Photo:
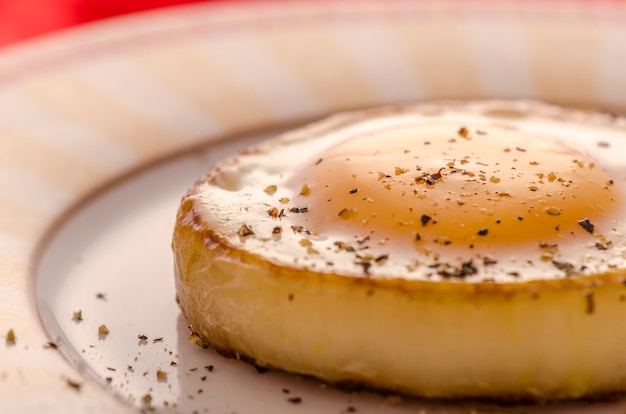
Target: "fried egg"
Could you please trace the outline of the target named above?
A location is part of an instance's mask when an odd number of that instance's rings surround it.
[[[611,115],[526,101],[476,101],[468,102],[440,102],[343,113],[284,134],[218,163],[188,191],[182,200],[173,237],[177,298],[194,334],[225,355],[339,384],[347,383],[423,397],[555,400],[618,392],[626,389],[626,330],[620,329],[626,314],[626,276],[624,259],[625,185],[626,121]]]

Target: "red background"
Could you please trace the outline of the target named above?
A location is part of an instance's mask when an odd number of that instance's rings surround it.
[[[178,4],[216,0],[0,0],[0,48],[8,44],[52,31],[91,21],[123,14],[161,7],[172,6]]]

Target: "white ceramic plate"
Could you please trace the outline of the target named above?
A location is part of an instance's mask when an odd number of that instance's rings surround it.
[[[178,197],[216,158],[264,135],[258,131],[279,129],[343,109],[425,99],[485,97],[528,98],[621,111],[626,110],[626,82],[622,64],[626,58],[626,3],[562,2],[382,2],[209,4],[181,7],[91,25],[7,49],[0,53],[0,337],[14,331],[17,340],[0,342],[0,412],[123,412],[144,406],[143,395],[152,396],[150,407],[163,412],[271,413],[302,412],[383,412],[504,411],[501,407],[446,405],[362,393],[352,394],[325,387],[314,381],[277,373],[259,374],[251,367],[194,347],[187,340],[187,331],[174,302],[169,239]],[[535,412],[623,412],[625,404],[618,402],[532,408]],[[111,330],[106,338],[97,337],[101,323]],[[83,321],[71,320],[77,310],[82,311]],[[158,369],[168,373],[165,381],[157,378]],[[531,411],[528,406],[507,411]],[[46,343],[56,343],[59,353]]]

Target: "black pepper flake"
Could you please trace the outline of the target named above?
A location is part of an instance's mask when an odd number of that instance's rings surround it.
[[[156,338],[152,340],[153,343],[162,342],[164,338],[162,337],[158,337],[160,338]]]
[[[366,242],[370,240],[370,236],[368,235],[369,236],[365,236],[363,239],[357,240],[357,242],[359,245],[363,245]]]
[[[521,216],[519,216],[517,217],[518,221],[523,221],[523,217]]]
[[[353,247],[348,244],[344,242],[338,241],[337,241],[333,244],[339,248],[339,250],[344,250],[348,252],[353,252],[355,251],[354,247]]]
[[[304,213],[308,212],[308,207],[293,207],[289,209],[289,212],[294,213],[301,214],[299,213]]]
[[[282,392],[285,394],[289,394],[290,392],[290,390],[286,388],[282,388]]]
[[[607,250],[611,247],[612,243],[610,242],[604,243],[600,242],[596,242],[595,245],[595,246],[597,249],[602,251]]]
[[[52,342],[47,342],[44,346],[45,349],[54,349],[54,350],[58,349],[58,345],[56,343]]]
[[[590,292],[585,295],[585,312],[590,315],[594,313],[595,311],[595,300],[593,292]]]
[[[302,403],[302,398],[300,397],[291,397],[290,399],[289,397],[287,401],[293,404],[298,404]]]
[[[487,228],[483,228],[481,229],[476,233],[480,236],[486,236],[488,234],[488,230]]]
[[[574,276],[578,274],[578,272],[575,268],[573,264],[565,262],[553,261],[552,260],[552,264],[558,269],[562,271],[567,275],[565,276]]]
[[[364,275],[370,275],[369,268],[370,270],[371,264],[369,261],[356,261],[355,264],[362,267]]]
[[[584,229],[588,232],[592,234],[595,228],[595,226],[588,218],[584,218],[586,219],[580,220],[577,223]]]
[[[349,192],[350,194],[354,194],[358,192],[358,188],[352,188]]]
[[[426,180],[428,184],[433,185],[435,181],[436,181],[442,178],[442,174],[441,173],[442,169],[440,169],[435,173],[430,175],[429,179]]]
[[[442,172],[443,168],[440,168],[437,172],[432,174],[426,173],[424,173],[420,176],[415,178],[415,182],[419,184],[423,182],[430,186],[434,185],[437,181],[441,179],[442,177],[441,170]]]
[[[486,266],[493,265],[498,263],[497,260],[491,259],[493,258],[485,257],[483,259],[483,264]]]
[[[319,158],[315,163],[315,165],[319,165],[323,160],[323,158]]]
[[[380,263],[386,261],[389,257],[389,255],[388,254],[384,254],[375,258],[374,260],[376,263]]]
[[[445,269],[436,272],[441,276],[445,278],[462,278],[476,274],[478,270],[476,268],[473,264],[472,260],[460,264],[462,265],[459,268]]]
[[[425,226],[430,220],[431,222],[432,217],[425,214],[422,214],[420,218],[420,220],[423,226]]]
[[[478,270],[474,266],[471,260],[463,263],[461,267],[461,272],[460,277],[464,277],[470,275],[476,274]]]
[[[77,391],[80,391],[82,386],[82,384],[81,383],[70,379],[66,379],[66,382],[69,387]]]

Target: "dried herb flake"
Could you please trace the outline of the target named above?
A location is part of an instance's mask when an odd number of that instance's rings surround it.
[[[73,312],[73,315],[72,320],[78,323],[79,322],[83,320],[82,313],[82,311],[80,310]]]
[[[255,234],[251,227],[244,223],[239,227],[238,234],[241,237],[247,237]]]
[[[11,345],[9,346],[15,345],[16,341],[16,337],[15,333],[13,329],[9,329],[9,330],[6,335],[6,341],[7,345]]]
[[[356,210],[355,210],[351,208],[343,208],[340,212],[339,210],[338,216],[342,219],[346,220],[349,219],[354,218],[357,214]]]
[[[105,338],[110,332],[108,328],[105,324],[103,324],[99,326],[98,330],[98,334],[100,338]]]

